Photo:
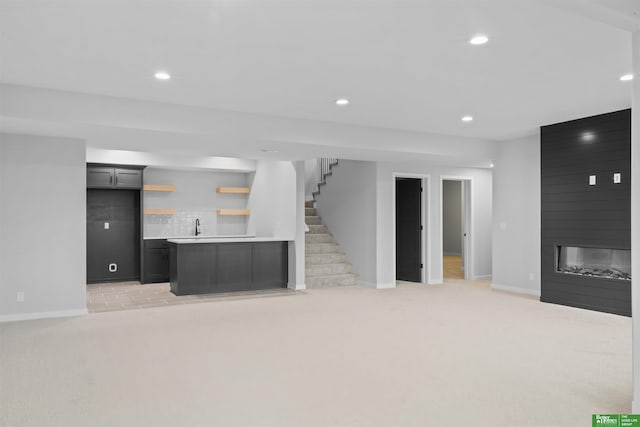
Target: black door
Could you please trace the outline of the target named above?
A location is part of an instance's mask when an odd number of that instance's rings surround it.
[[[400,280],[416,282],[421,282],[422,259],[421,252],[421,212],[422,208],[421,203],[421,179],[397,178],[396,181],[396,279]]]
[[[140,276],[139,256],[140,250],[140,192],[136,190],[114,190],[88,189],[87,194],[87,283],[139,280]]]

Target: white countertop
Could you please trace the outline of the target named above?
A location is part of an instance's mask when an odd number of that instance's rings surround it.
[[[239,237],[225,236],[217,236],[213,237],[205,237],[173,238],[166,239],[169,243],[184,244],[213,243],[249,242],[262,242],[285,241],[289,241],[281,238],[271,237],[240,236]]]
[[[201,235],[197,236],[191,235],[185,235],[181,236],[166,236],[148,237],[144,237],[144,240],[171,239],[218,239],[225,238],[225,239],[229,238],[238,239],[255,238],[255,235]]]

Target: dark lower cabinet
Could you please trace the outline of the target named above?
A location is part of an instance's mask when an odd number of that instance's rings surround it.
[[[171,291],[176,295],[182,295],[282,288],[286,288],[288,280],[288,243],[283,241],[274,242],[242,242],[220,243],[188,243],[178,244],[169,242],[170,273]]]
[[[216,250],[215,263],[217,271],[216,279],[209,288],[211,292],[227,292],[239,290],[252,290],[252,252],[255,244],[250,243],[226,243],[217,245]]]
[[[169,246],[166,239],[148,239],[144,241],[144,250],[143,283],[156,283],[169,282]]]

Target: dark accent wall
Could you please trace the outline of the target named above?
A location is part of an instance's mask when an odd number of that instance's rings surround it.
[[[541,301],[631,316],[631,283],[627,281],[568,275],[556,272],[556,246],[576,246],[630,249],[631,211],[630,189],[631,185],[631,109],[541,127]],[[622,173],[622,183],[614,184],[613,173]],[[596,175],[598,183],[594,186],[589,186],[589,175]]]

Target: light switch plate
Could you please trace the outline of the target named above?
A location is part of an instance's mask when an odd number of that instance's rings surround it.
[[[621,183],[621,173],[614,173],[613,176],[613,181],[616,185],[617,184]]]
[[[110,226],[109,222],[105,222],[104,224],[104,228],[105,230],[109,230]]]
[[[592,186],[596,185],[596,175],[590,175],[589,178],[589,185]]]

